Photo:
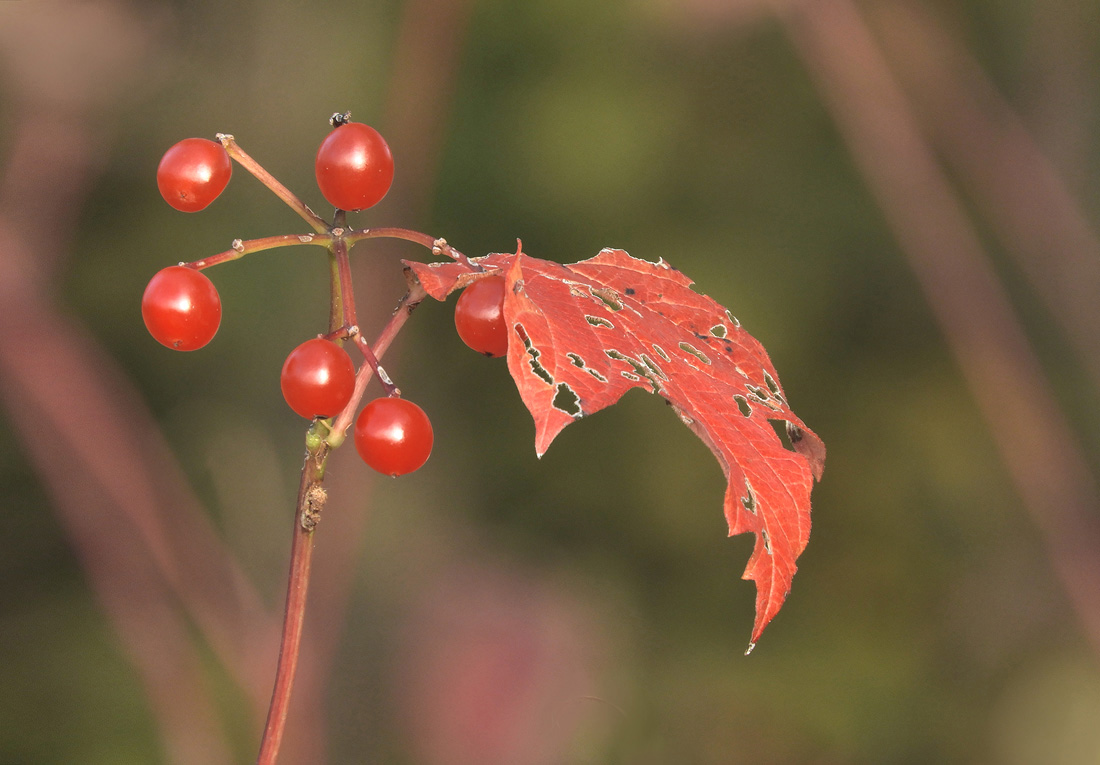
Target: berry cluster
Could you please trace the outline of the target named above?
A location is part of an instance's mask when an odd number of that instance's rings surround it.
[[[433,444],[433,428],[423,409],[402,397],[380,366],[373,348],[362,338],[357,324],[348,261],[349,246],[362,239],[389,236],[418,242],[458,259],[466,258],[443,241],[400,229],[348,229],[345,214],[374,206],[388,193],[395,172],[391,151],[380,134],[367,124],[351,122],[347,114],[336,114],[331,121],[333,128],[318,148],[315,165],[316,181],[324,198],[337,209],[332,223],[323,220],[242,151],[232,136],[218,135],[219,142],[195,137],[182,140],[167,151],[158,166],[156,182],[167,204],[183,212],[196,212],[210,205],[226,187],[232,174],[232,160],[236,160],[311,224],[316,233],[235,242],[232,249],[213,257],[160,270],[150,281],[142,297],[142,314],[147,329],[158,342],[177,351],[193,351],[211,342],[221,324],[221,300],[215,287],[201,269],[257,251],[294,244],[325,245],[332,259],[333,303],[331,315],[341,317],[325,334],[305,341],[291,351],[281,369],[280,386],[290,409],[321,427],[327,446],[339,446],[367,381],[376,375],[388,394],[365,405],[354,423],[354,443],[364,461],[380,473],[396,477],[416,470],[428,460]],[[504,278],[490,275],[467,288],[456,303],[455,322],[460,338],[471,348],[492,358],[506,355],[508,345],[503,314]],[[358,372],[342,343],[349,341],[358,347],[364,360]]]

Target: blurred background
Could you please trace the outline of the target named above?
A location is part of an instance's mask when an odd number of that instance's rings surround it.
[[[337,109],[380,128],[396,158],[392,192],[354,225],[401,225],[443,237],[468,255],[514,250],[569,263],[611,246],[682,269],[768,347],[793,407],[830,448],[824,479],[814,492],[814,529],[785,607],[747,658],[755,588],[740,580],[753,540],[726,537],[720,466],[658,398],[639,392],[565,431],[540,462],[533,453],[533,425],[501,363],[475,355],[456,338],[449,304],[424,303],[392,349],[385,366],[435,423],[436,447],[428,466],[400,480],[379,480],[346,448],[331,458],[298,684],[282,763],[586,763],[1100,763],[1100,243],[1100,7],[1085,0],[998,2],[991,0],[418,0],[379,2],[4,0],[0,3],[0,662],[0,763],[246,763],[254,757],[272,679],[305,423],[282,402],[277,375],[287,352],[327,326],[327,265],[321,248],[279,248],[210,270],[225,307],[218,337],[199,353],[173,354],[150,339],[138,314],[141,290],[159,268],[226,250],[233,239],[305,231],[303,223],[243,170],[206,212],[187,216],[166,206],[154,186],[158,158],[176,140],[225,132],[316,210],[328,212],[313,180],[313,156]],[[413,245],[373,241],[353,251],[360,317],[375,332],[403,292],[400,258],[431,259]]]

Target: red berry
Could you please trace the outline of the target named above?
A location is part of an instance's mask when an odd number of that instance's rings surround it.
[[[508,336],[504,318],[505,281],[503,276],[490,276],[476,281],[463,291],[456,302],[455,313],[455,324],[459,335],[465,344],[476,351],[490,357],[501,357],[506,355],[508,347]]]
[[[204,346],[214,337],[220,324],[221,314],[221,300],[212,282],[200,271],[182,266],[172,266],[161,270],[150,281],[142,297],[142,313],[145,324],[153,337],[167,347],[183,351],[195,350]]]
[[[172,146],[163,156],[157,169],[157,181],[160,192],[169,205],[182,212],[197,212],[208,206],[226,188],[232,173],[232,162],[224,147],[219,143],[204,138],[187,138]]]
[[[393,180],[394,164],[390,149],[380,134],[371,127],[362,123],[349,122],[334,128],[322,142],[317,153],[315,168],[318,185],[325,199],[336,208],[350,211],[368,208],[378,203],[387,193]]]
[[[329,417],[337,414],[346,407],[353,395],[355,384],[355,370],[350,358],[344,349],[327,339],[315,338],[300,344],[289,354],[282,368],[280,380],[284,397],[291,408],[298,414],[306,418]]]
[[[433,442],[433,432],[431,424],[425,412],[417,405],[404,399],[393,397],[386,397],[373,400],[362,410],[355,423],[354,438],[357,450],[364,461],[376,471],[394,477],[415,471],[425,463],[431,453]]]

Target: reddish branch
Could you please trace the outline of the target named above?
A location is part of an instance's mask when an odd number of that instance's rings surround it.
[[[874,18],[885,39],[884,49],[913,97],[916,116],[934,144],[954,166],[983,213],[995,224],[990,228],[1029,279],[1051,315],[1058,320],[1096,383],[1100,384],[1100,289],[1100,242],[1082,210],[1023,124],[975,61],[936,22],[930,10],[922,4],[876,4]]]
[[[850,0],[815,0],[795,4],[784,17],[790,34],[816,81],[855,159],[899,239],[934,314],[984,416],[1014,482],[1043,537],[1050,561],[1096,650],[1100,653],[1100,521],[1095,515],[1100,493],[1067,419],[1058,406],[1039,363],[963,207],[920,132],[914,114],[856,5]]]
[[[322,486],[325,464],[329,451],[328,446],[322,443],[317,449],[308,452],[303,466],[297,502],[283,628],[276,677],[260,750],[257,761],[258,765],[271,765],[276,762],[286,721],[294,678],[297,668],[312,560],[313,535],[325,502],[326,494]]]
[[[306,205],[301,200],[237,145],[232,135],[218,134],[217,138],[225,148],[228,154],[269,189],[309,224],[318,234],[326,234],[329,229],[328,224],[323,220]]]
[[[0,341],[0,401],[8,412],[27,457],[51,497],[53,509],[144,686],[170,762],[229,762],[229,755],[207,691],[187,612],[249,694],[263,691],[262,669],[264,616],[258,601],[189,493],[149,411],[121,369],[83,325],[58,308],[51,276],[59,271],[70,250],[71,214],[41,226],[41,210],[79,210],[102,149],[93,138],[92,121],[84,114],[30,100],[16,113],[0,182]],[[102,106],[101,93],[88,92],[86,104]]]

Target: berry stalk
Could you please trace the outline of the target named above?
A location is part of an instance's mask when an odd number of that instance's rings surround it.
[[[345,237],[349,246],[364,240],[376,238],[386,238],[403,240],[418,244],[430,250],[434,256],[446,256],[451,258],[475,271],[483,271],[482,267],[471,261],[466,255],[454,248],[443,238],[438,238],[419,232],[397,227],[377,227],[350,231]]]
[[[218,133],[217,138],[231,158],[236,161],[269,189],[280,199],[302,217],[317,233],[326,234],[329,230],[328,224],[314,212],[292,192],[274,177],[239,146],[232,135]]]
[[[404,325],[413,311],[427,295],[423,288],[410,271],[406,269],[406,278],[409,285],[409,289],[398,304],[386,325],[380,333],[373,346],[373,352],[377,360],[382,357]],[[345,439],[347,431],[355,417],[358,407],[366,388],[374,374],[368,365],[364,364],[357,373],[355,390],[349,403],[332,424],[330,433],[325,440],[332,449],[341,445]]]
[[[363,355],[366,365],[378,378],[388,396],[398,395],[397,389],[384,370],[380,367],[378,359],[371,347],[360,332],[355,304],[347,242],[342,235],[342,229],[336,228],[334,232],[335,236],[331,246],[332,255],[335,261],[335,271],[336,285],[334,289],[333,320],[337,311],[337,301],[339,301],[342,324]]]
[[[200,270],[238,259],[248,254],[282,247],[311,244],[321,246],[330,246],[332,239],[328,234],[315,234],[295,235],[291,234],[266,237],[249,240],[234,240],[230,249],[212,256],[191,262],[184,265],[197,270]]]

